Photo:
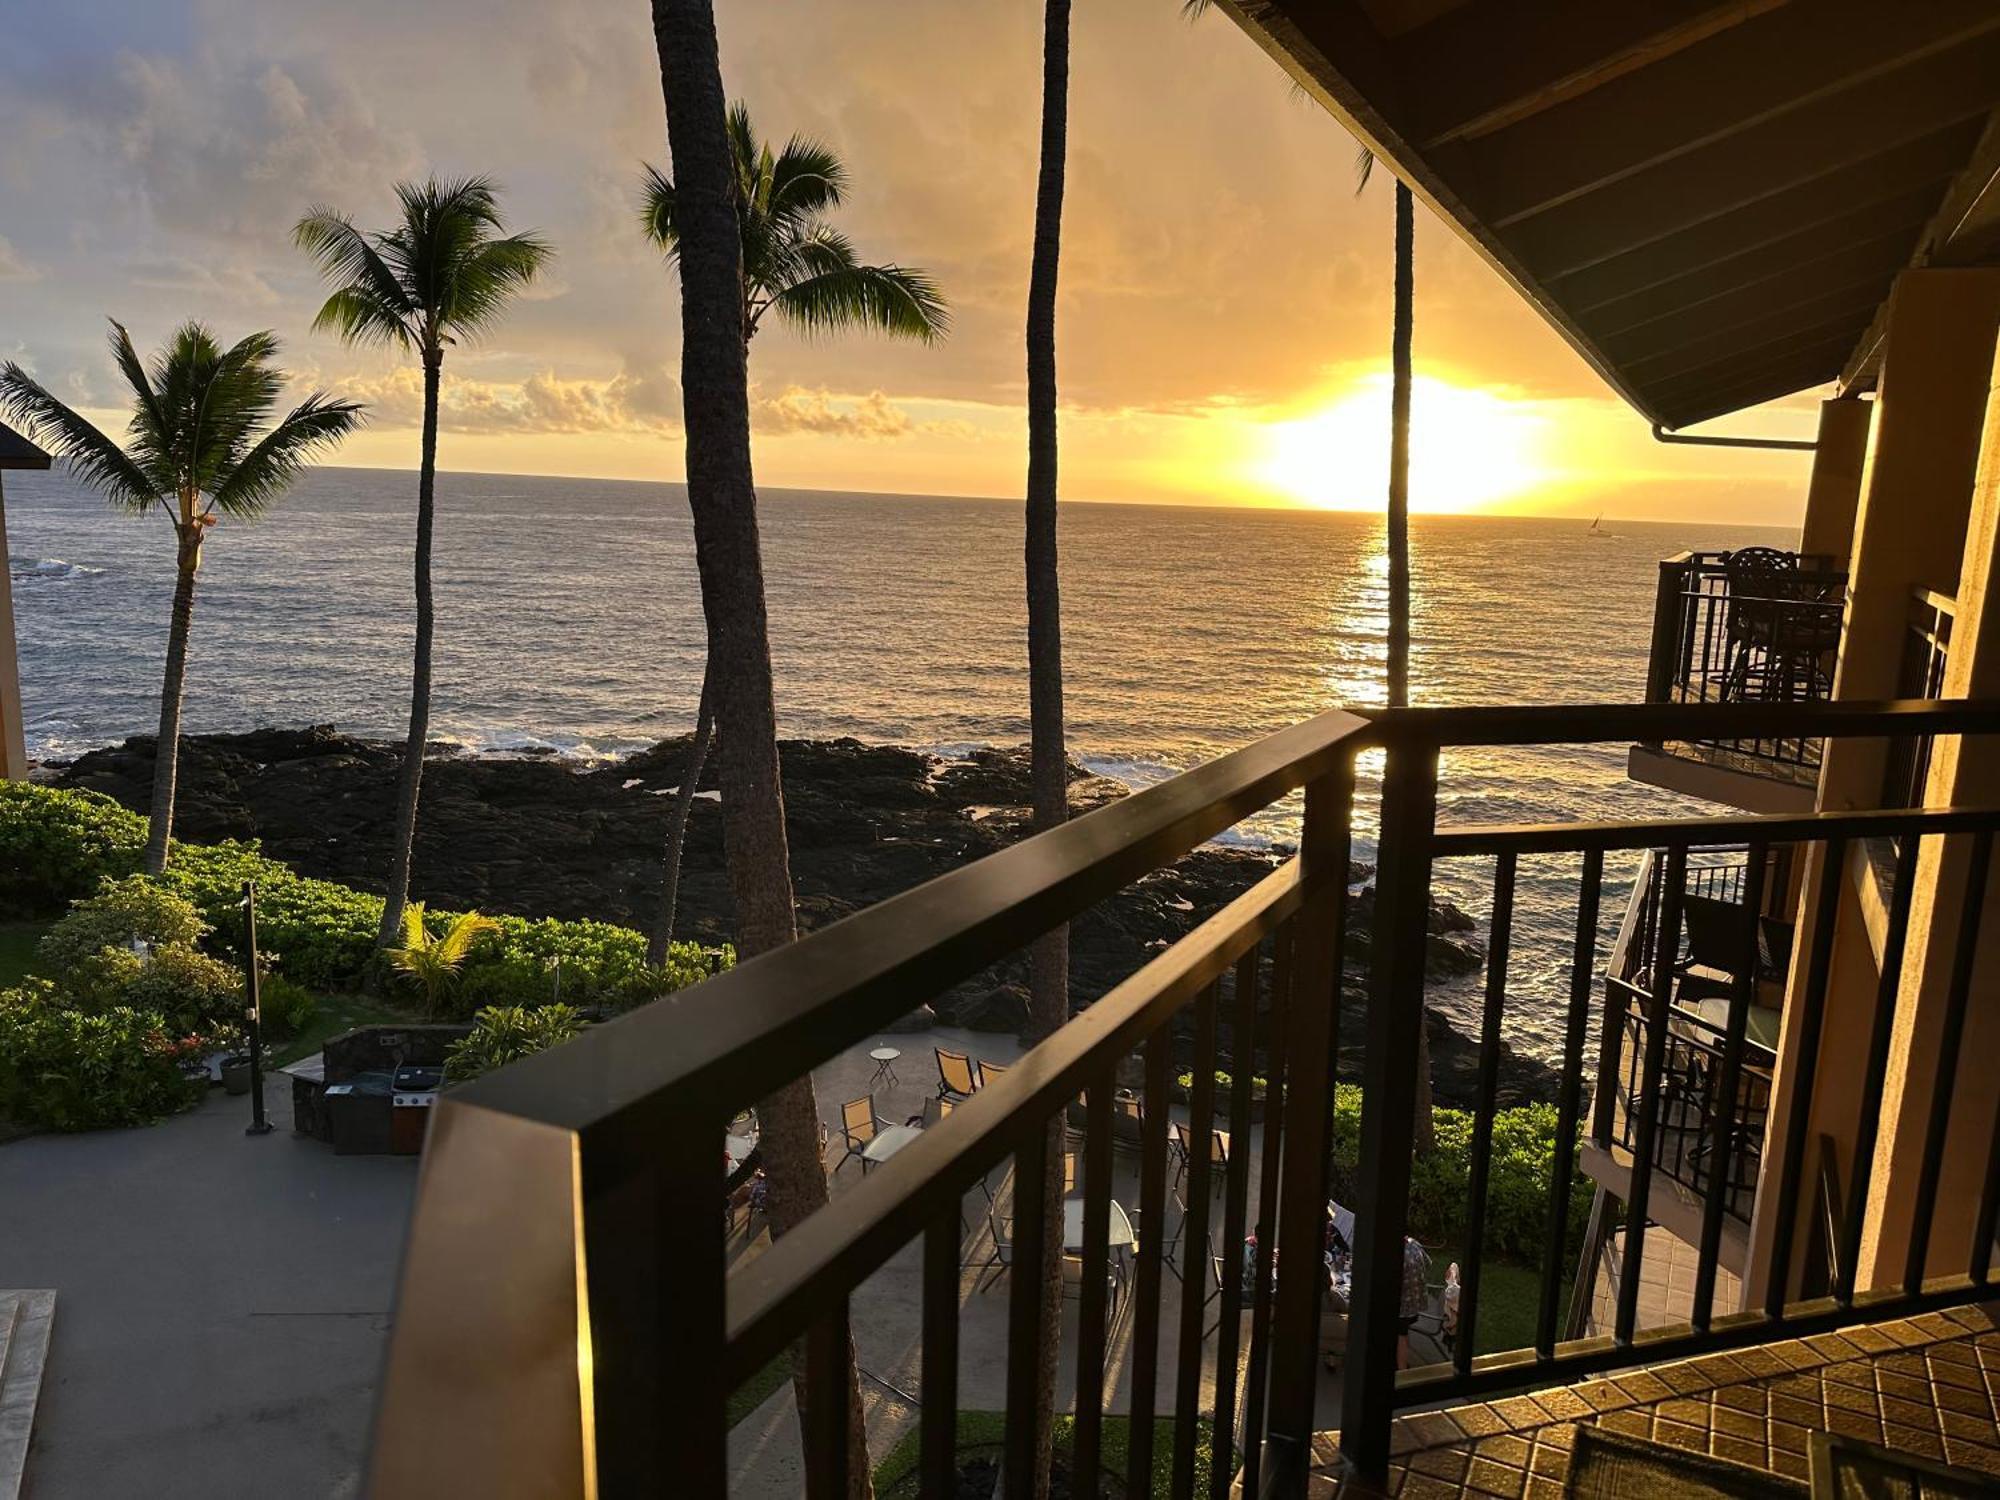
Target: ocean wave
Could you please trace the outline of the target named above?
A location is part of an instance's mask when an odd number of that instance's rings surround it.
[[[104,569],[56,558],[35,558],[9,555],[8,564],[10,577],[25,581],[56,581],[86,578],[101,575]]]

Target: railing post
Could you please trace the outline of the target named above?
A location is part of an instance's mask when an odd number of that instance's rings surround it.
[[[1647,703],[1673,702],[1672,690],[1682,663],[1682,645],[1685,635],[1686,585],[1690,568],[1689,554],[1683,554],[1674,558],[1662,560],[1659,566],[1645,696]]]
[[[1360,1476],[1379,1483],[1387,1474],[1395,1392],[1404,1252],[1418,1088],[1416,1073],[1424,1006],[1429,891],[1437,786],[1438,747],[1413,738],[1391,742],[1385,775],[1366,1045],[1353,1287],[1341,1430],[1342,1452]]]
[[[1310,894],[1295,920],[1284,1046],[1286,1088],[1277,1233],[1278,1271],[1271,1341],[1268,1472],[1280,1480],[1281,1492],[1304,1495],[1310,1467],[1318,1380],[1319,1327],[1325,1283],[1323,1270],[1325,1209],[1338,1050],[1342,936],[1345,918],[1353,790],[1353,762],[1350,756],[1333,772],[1306,787],[1300,861]],[[1245,1432],[1246,1445],[1259,1435]]]
[[[677,1495],[721,1497],[726,1491],[726,1383],[717,1376],[725,1364],[724,1285],[726,1274],[718,1170],[723,1148],[719,1122],[684,1118],[659,1138],[678,1143],[674,1149],[596,1148],[586,1139],[580,1152],[584,1277],[587,1283],[596,1471],[601,1495],[651,1493],[670,1487]]]

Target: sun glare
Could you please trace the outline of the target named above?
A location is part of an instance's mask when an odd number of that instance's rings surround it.
[[[1528,406],[1489,392],[1457,386],[1435,377],[1417,376],[1412,387],[1410,483],[1412,510],[1444,513],[1492,509],[1535,488],[1547,476],[1541,454],[1545,419]],[[1308,505],[1328,509],[1381,509],[1388,483],[1390,381],[1385,373],[1366,378],[1324,410],[1265,428],[1265,451],[1255,473],[1265,484]]]

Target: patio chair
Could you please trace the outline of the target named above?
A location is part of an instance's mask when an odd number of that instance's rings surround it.
[[[881,1126],[881,1122],[876,1115],[872,1096],[865,1096],[842,1105],[842,1131],[846,1144],[846,1152],[834,1169],[835,1174],[852,1159],[862,1159],[864,1176],[869,1164],[863,1153],[868,1145],[874,1140]]]
[[[980,1278],[975,1285],[975,1291],[983,1293],[996,1283],[1002,1274],[1012,1269],[1014,1263],[1013,1218],[992,1217],[992,1248],[988,1259],[980,1268]],[[1061,1267],[1064,1296],[1080,1296],[1084,1274],[1084,1260],[1080,1254],[1064,1252]],[[1122,1280],[1113,1262],[1107,1260],[1106,1281],[1108,1313],[1115,1316],[1122,1288]]]
[[[982,1089],[1007,1072],[1009,1067],[993,1065],[981,1060],[977,1065],[977,1087]]]
[[[977,1089],[973,1063],[967,1054],[934,1047],[939,1075],[937,1098],[941,1101],[957,1101],[970,1097]]]

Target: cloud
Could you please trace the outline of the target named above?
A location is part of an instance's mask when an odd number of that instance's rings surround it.
[[[344,205],[379,199],[387,184],[420,168],[423,157],[411,136],[389,125],[352,85],[309,62],[228,61],[207,50],[188,63],[165,57],[124,53],[116,63],[116,87],[82,93],[75,104],[79,123],[101,149],[123,164],[160,226],[206,239],[271,244],[312,201]]]
[[[893,439],[909,435],[916,427],[908,413],[895,405],[879,390],[860,397],[837,397],[824,389],[812,390],[793,386],[770,398],[760,399],[753,404],[753,429],[771,435],[812,434],[873,439]]]
[[[40,280],[44,273],[40,267],[31,263],[15,249],[4,236],[0,236],[0,282]]]
[[[518,381],[477,379],[445,373],[440,388],[439,424],[442,431],[481,434],[557,434],[679,431],[680,421],[679,387],[664,368],[630,367],[610,379],[564,378],[549,370],[535,372]],[[351,377],[333,382],[338,395],[365,403],[375,429],[417,428],[422,420],[422,375],[414,366],[404,366],[378,377]]]
[[[186,257],[166,256],[134,260],[125,267],[127,279],[134,286],[151,290],[170,291],[224,301],[235,306],[246,303],[268,306],[280,303],[280,295],[262,275],[246,267],[201,261]]]

